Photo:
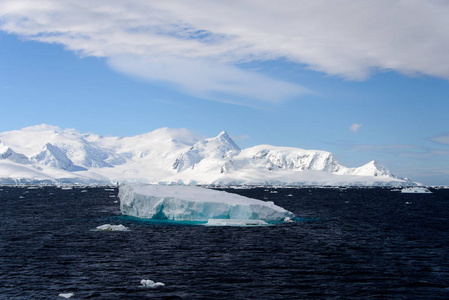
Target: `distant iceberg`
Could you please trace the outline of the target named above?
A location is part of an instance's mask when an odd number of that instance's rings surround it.
[[[114,225],[107,224],[99,226],[95,229],[98,231],[129,231],[129,228],[126,227],[120,224],[121,225]]]
[[[193,186],[175,186],[155,185],[133,184],[122,184],[119,188],[120,207],[122,214],[145,219],[184,221],[197,221],[206,222],[210,219],[216,219],[261,220],[265,222],[282,221],[287,217],[292,218],[294,214],[276,205],[272,202],[266,202],[249,198],[235,194]]]
[[[140,283],[145,287],[154,288],[165,286],[165,284],[161,282],[155,282],[152,280],[146,279],[142,279]]]
[[[424,194],[428,194],[432,193],[431,191],[426,188],[422,187],[409,187],[407,188],[403,188],[401,191],[401,193],[409,193],[416,194],[414,193]]]

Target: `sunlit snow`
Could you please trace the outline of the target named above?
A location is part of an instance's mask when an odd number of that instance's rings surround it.
[[[0,133],[0,184],[24,183],[113,184],[120,182],[135,182],[192,185],[327,185],[340,186],[344,185],[359,186],[407,186],[414,185],[411,181],[394,176],[387,168],[378,162],[372,161],[360,167],[350,168],[343,166],[330,152],[324,151],[266,145],[261,145],[241,150],[226,132],[221,132],[218,136],[211,138],[200,137],[185,129],[173,129],[163,128],[133,137],[104,137],[92,134],[81,134],[72,129],[61,130],[57,127],[43,124],[18,130]]]

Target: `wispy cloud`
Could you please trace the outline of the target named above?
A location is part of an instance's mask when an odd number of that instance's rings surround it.
[[[362,124],[359,124],[355,123],[351,125],[349,129],[349,131],[354,132],[352,133],[357,133],[360,129],[362,126]]]
[[[437,157],[449,157],[449,150],[432,148],[419,145],[394,144],[382,145],[376,145],[358,144],[351,142],[345,141],[338,144],[346,146],[348,148],[352,151],[364,152],[379,153],[386,153],[395,154],[404,157],[414,158],[421,159],[429,159]]]
[[[106,57],[117,70],[147,79],[172,83],[186,92],[216,100],[236,102],[249,97],[250,101],[278,102],[302,95],[307,90],[297,84],[285,82],[241,69],[237,66],[243,62],[279,59],[285,59],[314,70],[354,80],[363,80],[377,69],[398,71],[404,74],[422,74],[449,79],[449,59],[447,52],[449,45],[449,6],[445,1],[391,0],[369,1],[346,0],[330,1],[321,0],[311,1],[285,0],[281,5],[268,0],[214,1],[201,0],[191,1],[100,0],[92,1],[68,0],[2,0],[0,4],[1,29],[22,37],[43,42],[61,44],[80,55]],[[201,85],[194,78],[180,79],[176,71],[184,74],[190,65],[206,71],[207,84]],[[126,66],[127,61],[132,65],[139,61],[145,61],[142,67]],[[250,79],[241,83],[233,77]],[[202,77],[198,72],[191,77]],[[262,93],[255,87],[262,87]],[[162,75],[155,74],[162,71]]]
[[[415,149],[419,149],[423,148],[421,146],[409,145],[394,144],[384,145],[376,145],[356,144],[351,144],[351,149],[355,151],[374,152],[382,152],[401,151]]]
[[[430,149],[423,149],[423,151],[421,152],[409,152],[401,153],[401,156],[405,157],[416,158],[425,159],[429,159],[442,156],[445,157],[449,157],[449,152],[448,150]]]
[[[445,133],[428,139],[439,144],[448,145],[449,145],[449,133]]]
[[[161,56],[160,57],[134,56],[115,56],[109,59],[109,65],[118,71],[142,78],[149,81],[160,82],[170,84],[183,92],[200,98],[235,104],[240,104],[250,106],[256,106],[260,103],[278,103],[309,92],[308,90],[297,85],[266,77],[256,73],[242,70],[234,66],[208,60]]]
[[[236,141],[237,140],[249,139],[250,138],[249,135],[231,135],[230,137],[234,140]]]

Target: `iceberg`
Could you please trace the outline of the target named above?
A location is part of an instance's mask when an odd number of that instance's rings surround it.
[[[121,225],[114,225],[106,224],[96,227],[97,232],[98,231],[129,231],[129,228],[126,227],[120,224]]]
[[[69,298],[70,298],[76,294],[73,293],[61,293],[57,296],[68,299]]]
[[[403,188],[401,191],[401,193],[406,193],[417,194],[415,193],[424,194],[431,194],[432,192],[426,188],[422,187],[410,187],[406,188]]]
[[[119,192],[120,206],[122,214],[139,218],[161,220],[213,222],[209,219],[221,219],[215,225],[223,219],[230,220],[228,219],[249,220],[261,220],[265,222],[283,221],[286,218],[293,218],[294,214],[273,203],[249,198],[235,194],[193,186],[177,186],[155,185],[133,184],[126,183],[119,186]]]
[[[165,286],[165,284],[161,282],[155,282],[152,280],[146,279],[142,279],[140,283],[145,287],[154,288]]]

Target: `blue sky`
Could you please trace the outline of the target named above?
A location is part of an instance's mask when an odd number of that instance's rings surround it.
[[[166,1],[162,3],[143,1],[51,1],[0,0],[0,131],[8,131],[43,123],[109,136],[132,136],[162,127],[187,128],[211,138],[225,129],[242,148],[264,144],[331,151],[345,166],[359,166],[374,159],[384,163],[394,174],[427,184],[449,184],[449,20],[449,6],[441,1],[286,1],[276,4],[272,1],[243,1],[218,3],[207,1]]]

